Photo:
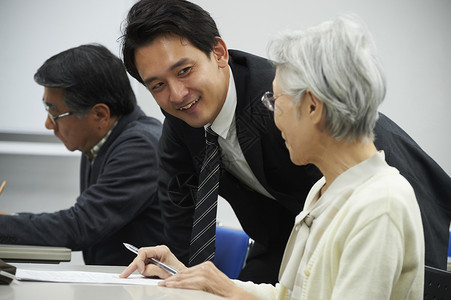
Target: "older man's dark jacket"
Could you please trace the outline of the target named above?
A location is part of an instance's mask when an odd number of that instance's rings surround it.
[[[76,251],[82,250],[85,264],[127,265],[136,257],[121,244],[126,241],[139,247],[162,244],[162,223],[157,194],[158,162],[157,146],[161,131],[161,124],[158,120],[146,116],[138,106],[132,113],[122,116],[101,148],[92,164],[85,155],[82,156],[80,174],[80,195],[72,207],[52,213],[44,213],[38,214],[22,213],[16,216],[0,216],[0,243],[63,246]]]

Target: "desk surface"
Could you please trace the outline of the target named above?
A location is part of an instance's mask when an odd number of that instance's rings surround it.
[[[93,284],[61,283],[20,281],[15,280],[9,285],[0,285],[0,300],[27,300],[31,299],[40,300],[40,299],[51,300],[71,299],[76,300],[80,299],[113,300],[118,299],[122,300],[161,299],[194,300],[212,300],[225,299],[220,297],[200,291],[177,289],[167,288],[156,286],[124,285],[102,284]],[[24,269],[45,270],[68,270],[97,272],[120,273],[123,271],[124,267],[104,266],[51,265],[37,264],[33,264],[11,263],[16,267]]]

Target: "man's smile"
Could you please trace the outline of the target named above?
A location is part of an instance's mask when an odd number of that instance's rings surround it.
[[[186,110],[192,107],[193,105],[199,101],[200,97],[197,98],[192,102],[188,104],[187,105],[180,108],[177,109],[181,111]]]

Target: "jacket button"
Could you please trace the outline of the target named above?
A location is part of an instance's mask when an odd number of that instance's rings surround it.
[[[310,270],[308,269],[304,269],[304,274],[307,276],[311,275],[310,274]]]

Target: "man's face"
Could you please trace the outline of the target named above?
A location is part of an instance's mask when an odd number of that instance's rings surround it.
[[[61,140],[69,151],[79,150],[85,153],[93,147],[98,142],[99,138],[96,134],[96,125],[91,113],[88,113],[88,115],[82,119],[79,119],[73,114],[57,119],[54,124],[48,115],[44,124],[46,128],[54,131],[55,136]],[[62,114],[69,112],[69,110],[63,103],[64,89],[56,88],[51,88],[45,87],[43,99],[44,103],[48,108],[48,112],[55,117]]]
[[[157,102],[160,107],[168,113],[184,121],[192,127],[200,127],[213,122],[223,106],[227,94],[229,77],[228,58],[228,53],[224,42],[218,38],[217,44],[209,57],[203,52],[194,46],[187,40],[175,35],[162,35],[150,43],[140,48],[135,51],[135,62],[139,73],[145,85]]]

